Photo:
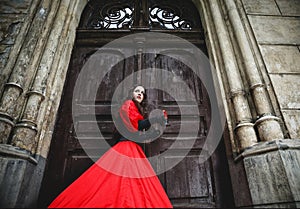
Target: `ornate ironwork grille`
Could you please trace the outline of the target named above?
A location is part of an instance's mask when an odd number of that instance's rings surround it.
[[[191,1],[187,0],[113,0],[101,1],[99,0],[90,0],[88,6],[83,15],[78,29],[99,30],[105,30],[128,29],[132,30],[136,29],[155,30],[171,30],[188,31],[201,29],[201,23],[197,9]]]

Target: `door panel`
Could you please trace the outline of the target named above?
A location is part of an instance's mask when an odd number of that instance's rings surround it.
[[[164,70],[160,76],[162,83],[158,86],[167,84],[169,89],[173,90],[172,96],[166,92],[152,89],[148,99],[152,109],[164,109],[168,112],[170,126],[167,126],[162,136],[149,144],[145,146],[146,152],[149,157],[159,155],[159,160],[152,162],[152,166],[158,171],[167,169],[164,166],[177,159],[179,163],[171,169],[159,175],[159,177],[168,195],[175,207],[186,207],[190,208],[195,207],[217,207],[214,197],[214,176],[212,164],[210,159],[201,164],[199,158],[210,124],[210,104],[208,95],[201,81],[192,70],[186,64],[194,66],[193,63],[183,63],[173,57],[180,55],[183,60],[193,60],[192,53],[187,49],[181,51],[169,49],[165,51],[155,54],[147,54],[143,56],[144,62],[144,68],[148,69],[154,66],[159,69]],[[196,110],[193,102],[195,98],[200,117],[196,118]],[[189,87],[189,89],[185,88],[181,81]],[[187,111],[180,112],[179,107]],[[145,77],[145,82],[152,77]],[[180,130],[181,124],[186,128]],[[168,154],[160,155],[168,150]],[[178,146],[173,146],[176,140]],[[196,97],[192,97],[188,90]],[[172,72],[173,77],[167,72]],[[194,140],[192,148],[190,146]],[[181,137],[179,137],[179,129]]]
[[[210,179],[210,166],[209,162],[204,163],[199,165],[199,153],[192,154],[192,153],[185,157],[181,163],[176,166],[166,173],[165,177],[165,181],[167,186],[166,188],[170,198],[178,200],[180,198],[186,199],[197,198],[208,199],[206,198],[212,197],[212,189]],[[173,156],[169,156],[162,159],[162,163],[165,161],[172,160]],[[177,174],[183,171],[188,171],[186,176]],[[180,158],[182,157],[177,153],[176,155]]]
[[[96,77],[91,74],[89,78],[84,78],[88,81],[81,84],[84,86],[78,88],[83,89],[80,93],[79,100],[75,103],[75,107],[80,106],[79,111],[73,113],[73,117],[76,118],[74,126],[76,131],[71,133],[67,144],[67,159],[65,163],[64,182],[69,182],[75,180],[92,162],[92,160],[96,161],[100,157],[107,151],[107,143],[114,146],[115,142],[111,137],[114,126],[111,113],[111,100],[116,88],[123,79],[133,72],[134,68],[126,68],[123,66],[132,66],[133,58],[123,59],[124,56],[117,50],[111,50],[101,52],[101,59],[95,58],[90,67],[99,70],[99,66],[103,66],[101,62],[112,63],[116,63],[116,60],[122,60],[112,67],[102,79],[100,85],[97,84],[101,78]],[[91,101],[89,89],[93,88],[97,88],[97,93],[94,101]],[[98,127],[100,130],[103,138],[99,138],[98,132]],[[128,93],[125,90],[120,93],[126,95]],[[94,123],[94,119],[96,116],[97,124]],[[84,49],[77,49],[80,51],[84,51]],[[70,115],[67,120],[71,120]],[[68,183],[63,183],[66,187]],[[79,60],[74,63],[79,63]]]

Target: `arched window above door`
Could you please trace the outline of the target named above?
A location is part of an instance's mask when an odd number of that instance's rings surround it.
[[[157,30],[173,30],[186,31],[203,29],[201,23],[197,9],[193,3],[189,0],[112,0],[90,0],[82,15],[81,21],[79,25],[79,29],[98,30],[103,30],[142,29],[154,31]]]

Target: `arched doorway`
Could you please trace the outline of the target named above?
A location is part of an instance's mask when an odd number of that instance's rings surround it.
[[[110,112],[111,98],[118,84],[128,76],[141,70],[153,67],[167,69],[186,82],[196,97],[200,114],[200,129],[195,144],[189,153],[180,163],[170,170],[158,175],[174,206],[191,208],[210,207],[229,207],[232,203],[230,183],[224,146],[221,144],[213,155],[203,163],[199,163],[198,158],[199,153],[202,149],[210,123],[210,108],[209,99],[205,89],[200,80],[187,66],[175,59],[171,58],[173,54],[190,57],[189,49],[182,50],[166,49],[160,49],[153,53],[137,52],[135,56],[124,59],[112,68],[99,87],[94,107],[86,106],[84,108],[94,108],[99,127],[104,137],[100,139],[95,137],[90,123],[91,115],[83,114],[78,115],[79,119],[75,124],[72,119],[72,101],[73,89],[77,78],[82,68],[91,55],[104,45],[118,38],[128,35],[148,31],[166,33],[178,36],[192,43],[207,54],[203,30],[197,9],[191,1],[169,0],[165,1],[151,0],[134,0],[102,1],[90,0],[84,11],[78,28],[74,47],[62,98],[47,164],[40,197],[41,204],[47,204],[68,185],[90,166],[93,162],[86,154],[85,150],[95,151],[95,158],[99,157],[99,147],[92,146],[94,141],[105,140],[112,144],[111,138],[113,127],[112,117]],[[148,93],[152,108],[163,108],[168,111],[171,125],[166,130],[163,136],[151,143],[142,145],[148,156],[153,156],[163,152],[174,142],[180,122],[190,123],[193,119],[192,114],[182,116],[174,99],[163,92],[151,89]],[[186,137],[181,139],[183,143],[182,147],[178,147],[170,156],[166,156],[153,167],[160,167],[168,160],[181,157],[181,151],[185,150],[184,141],[190,139]],[[118,47],[105,51],[106,61],[123,56]],[[79,143],[74,128],[85,134],[86,143]],[[142,75],[134,77],[132,82],[135,83],[141,80]],[[174,83],[169,83],[180,92],[181,87]],[[89,85],[93,88],[93,83],[96,78],[89,78]],[[143,40],[136,40],[136,44],[142,44]],[[212,79],[208,72],[205,79]],[[84,102],[76,105],[85,106]],[[170,53],[170,57],[164,54]],[[84,96],[87,92],[82,92]]]

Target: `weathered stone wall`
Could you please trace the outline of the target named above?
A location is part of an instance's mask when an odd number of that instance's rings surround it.
[[[239,208],[249,207],[254,208],[292,208],[299,207],[299,194],[300,188],[298,179],[300,175],[299,140],[293,140],[299,138],[299,70],[299,39],[300,35],[299,14],[299,1],[229,0],[216,0],[198,1],[201,6],[199,11],[203,13],[207,37],[208,49],[210,53],[210,57],[216,68],[224,103],[228,126],[228,131],[224,134],[226,145],[235,205]],[[279,11],[276,15],[271,12],[275,9]],[[286,112],[293,115],[287,119]],[[291,3],[293,8],[288,8]],[[289,13],[285,13],[288,9]]]
[[[242,3],[245,10],[265,64],[266,69],[268,74],[276,96],[284,122],[288,131],[288,135],[287,136],[293,139],[300,138],[300,62],[300,0],[242,0]]]
[[[1,20],[0,25],[1,32],[0,47],[1,51],[0,92],[0,184],[0,206],[5,208],[18,207],[36,207],[40,187],[45,167],[45,163],[49,149],[54,125],[71,54],[75,38],[75,34],[81,12],[87,1],[53,0],[5,0],[0,3]]]
[[[228,28],[231,34],[233,44],[238,43],[234,46],[236,54],[243,55],[237,58],[240,62],[241,77],[246,86],[249,81],[246,70],[254,72],[257,67],[256,73],[261,80],[261,84],[268,94],[271,108],[270,115],[278,118],[284,135],[283,139],[271,136],[269,140],[264,140],[259,133],[258,143],[249,147],[242,152],[232,161],[228,158],[229,162],[236,207],[267,208],[299,208],[299,194],[300,188],[299,183],[300,169],[299,140],[294,140],[300,138],[300,93],[299,89],[300,83],[300,69],[299,65],[300,57],[299,51],[300,39],[300,1],[296,0],[234,0],[237,10],[230,0],[224,0],[224,18],[227,22]],[[260,115],[259,111],[260,105],[251,102],[253,96],[249,101],[252,115],[258,117],[254,123],[259,132]],[[267,131],[271,133],[275,130],[271,123],[270,127],[262,126],[261,132]],[[247,61],[256,62],[247,69]],[[250,43],[250,47],[243,47],[243,43]],[[259,104],[269,104],[262,100],[258,100]],[[252,56],[249,60],[243,53]],[[243,24],[236,23],[239,18]]]

